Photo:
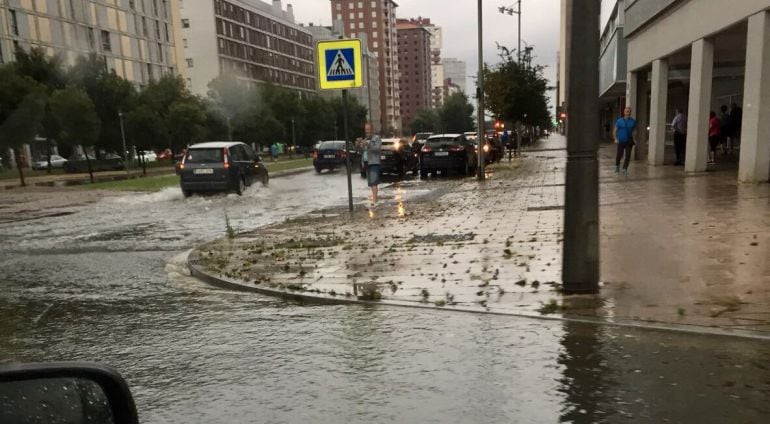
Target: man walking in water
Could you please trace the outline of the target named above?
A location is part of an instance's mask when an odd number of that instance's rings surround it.
[[[613,133],[614,138],[617,148],[615,167],[615,172],[620,173],[620,162],[624,157],[623,168],[623,173],[628,176],[628,168],[636,134],[637,121],[631,117],[632,109],[627,106],[624,110],[624,116],[620,118],[616,121]]]
[[[382,142],[380,136],[374,133],[372,123],[365,123],[365,130],[366,138],[362,143],[366,151],[368,161],[367,174],[368,185],[371,189],[372,194],[371,198],[372,204],[376,204],[378,197],[378,184],[380,183],[381,173],[381,163],[380,159]]]

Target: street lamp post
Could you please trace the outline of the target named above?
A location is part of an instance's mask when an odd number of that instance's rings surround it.
[[[124,127],[123,118],[123,113],[119,109],[118,113],[120,125],[122,140],[124,166],[126,172],[128,175],[129,169],[128,153],[127,149]]]
[[[480,181],[485,180],[483,143],[485,143],[484,116],[484,80],[483,73],[484,69],[483,52],[483,33],[482,0],[478,0],[478,56],[477,97],[477,161],[477,179]]]
[[[504,6],[498,7],[499,12],[505,14],[511,15],[515,14],[518,15],[518,39],[517,58],[517,62],[521,64],[521,4],[521,0],[517,0],[516,9],[513,8],[513,5],[506,7]]]

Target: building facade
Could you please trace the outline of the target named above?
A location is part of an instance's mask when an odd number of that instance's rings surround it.
[[[453,58],[443,58],[442,60],[444,76],[444,86],[451,85],[455,85],[462,93],[467,93],[466,80],[467,72],[466,62]]]
[[[675,107],[688,113],[685,171],[698,172],[707,170],[709,112],[734,104],[742,109],[742,120],[735,126],[741,130],[732,136],[739,140],[738,177],[743,182],[767,182],[770,178],[770,81],[766,76],[770,73],[770,0],[744,0],[730,3],[728,8],[721,0],[649,0],[624,2],[624,33],[628,46],[626,102],[635,109],[642,128],[649,127],[649,134],[644,133],[639,145],[652,165],[661,165],[670,160],[666,147],[667,123],[671,121]]]
[[[431,93],[432,97],[432,107],[437,108],[443,104],[444,92],[444,76],[443,65],[441,59],[441,53],[443,42],[442,28],[431,23],[431,19],[419,17],[416,19],[412,19],[411,22],[421,26],[430,32],[431,81],[432,81]]]
[[[421,110],[432,108],[433,104],[432,90],[433,86],[431,78],[432,69],[431,50],[431,32],[424,26],[422,20],[413,20],[399,19],[396,24],[398,44],[399,84],[402,91],[400,98],[400,105],[403,131],[408,132],[412,122]]]
[[[343,21],[344,37],[352,38],[359,34],[366,34],[367,38],[368,48],[376,54],[379,60],[380,96],[380,120],[383,133],[401,134],[400,95],[395,11],[398,5],[392,0],[331,0],[331,11],[333,21]]]
[[[268,83],[302,92],[313,93],[317,91],[317,80],[314,62],[314,47],[311,34],[303,27],[295,23],[291,4],[284,11],[280,0],[275,0],[270,4],[257,0],[184,0],[180,6],[184,62],[191,90],[197,94],[206,95],[210,81],[223,74],[229,74],[249,84]]]
[[[364,80],[364,87],[347,90],[364,106],[368,109],[368,121],[372,123],[374,129],[377,133],[381,132],[380,111],[380,105],[379,62],[376,54],[368,49],[368,42],[366,34],[363,33],[356,36],[362,40],[362,48]],[[342,27],[343,23],[337,20],[332,27],[322,26],[316,26],[311,23],[306,28],[312,35],[314,43],[318,41],[338,39],[343,32]],[[336,97],[341,95],[341,90],[322,90],[321,95],[328,97]]]
[[[624,17],[624,0],[602,0],[601,15],[602,31],[600,35],[599,86],[601,136],[605,140],[612,140],[612,128],[616,120],[622,113],[625,106],[627,46],[623,31]]]
[[[178,0],[7,0],[0,3],[0,63],[13,61],[15,49],[43,48],[49,55],[59,54],[67,65],[73,65],[79,56],[94,54],[104,59],[107,67],[118,75],[141,86],[152,79],[168,73],[184,73],[184,68],[179,66],[179,32]]]

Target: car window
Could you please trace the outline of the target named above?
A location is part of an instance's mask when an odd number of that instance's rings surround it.
[[[242,161],[246,159],[245,154],[241,145],[236,145],[229,148],[230,155],[230,159],[233,161]]]
[[[215,162],[219,162],[223,161],[223,149],[219,148],[199,148],[195,149],[189,149],[185,158],[185,163],[198,163]]]
[[[442,146],[454,144],[458,144],[461,137],[437,137],[428,139],[428,142],[431,147]]]
[[[334,150],[340,150],[344,148],[344,142],[338,141],[325,141],[327,142],[322,142],[319,147],[319,149]]]
[[[251,160],[253,161],[257,160],[257,156],[256,153],[251,146],[247,145],[245,145],[241,147],[243,147],[245,152],[245,157],[247,160]]]

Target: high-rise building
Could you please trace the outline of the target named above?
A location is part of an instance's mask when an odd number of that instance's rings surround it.
[[[409,131],[409,127],[420,110],[431,108],[433,104],[432,97],[431,68],[431,32],[423,26],[421,20],[414,20],[398,19],[396,25],[398,43],[399,85],[402,91],[400,98],[400,105],[403,131]]]
[[[95,54],[104,59],[107,67],[121,77],[140,85],[167,73],[185,72],[178,66],[179,56],[178,0],[142,0],[116,1],[82,0],[54,1],[9,0],[0,2],[0,19],[4,24],[0,25],[0,63],[12,62],[15,49],[43,48],[49,55],[60,54],[67,65],[73,65],[79,55]]]
[[[344,34],[345,38],[353,38],[357,34],[363,33],[367,35],[368,48],[377,54],[379,61],[380,90],[380,119],[383,132],[397,134],[401,132],[400,94],[399,85],[395,11],[397,4],[392,0],[331,0],[332,20],[343,21]]]
[[[242,81],[254,84],[264,82],[304,92],[315,92],[317,87],[312,36],[306,29],[294,22],[293,10],[290,4],[284,11],[280,0],[275,0],[270,4],[257,0],[186,0],[181,3],[181,22],[185,64],[191,89],[194,93],[203,95],[207,93],[210,81],[223,74],[230,74]]]
[[[441,59],[441,52],[443,44],[442,28],[431,23],[431,20],[426,18],[418,18],[412,22],[422,26],[429,31],[431,35],[430,44],[431,63],[432,99],[432,107],[437,108],[443,104],[444,92],[444,80],[445,78],[443,66]]]
[[[462,93],[467,93],[466,84],[466,62],[453,58],[443,58],[442,60],[444,75],[444,81],[449,81],[451,85],[457,86]]]
[[[361,33],[356,37],[362,39],[363,73],[364,86],[362,87],[349,90],[350,94],[354,97],[364,106],[368,109],[368,119],[372,124],[374,129],[377,133],[381,132],[380,113],[380,105],[379,62],[375,53],[369,50],[366,33]],[[335,21],[333,26],[329,27],[325,26],[316,26],[311,23],[305,28],[312,34],[314,42],[325,40],[331,40],[339,38],[342,34],[342,21]],[[342,95],[340,90],[322,90],[321,95],[328,97],[333,97]]]

